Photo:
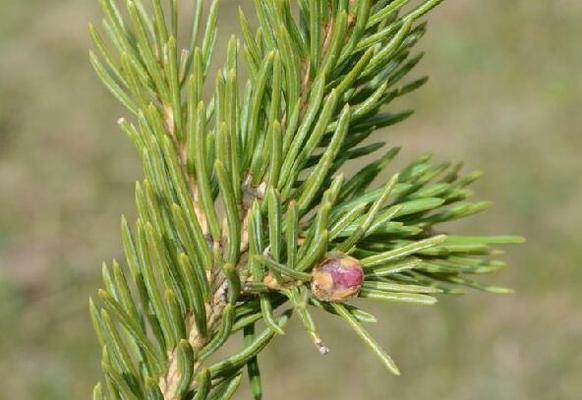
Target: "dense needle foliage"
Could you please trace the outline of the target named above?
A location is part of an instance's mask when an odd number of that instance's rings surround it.
[[[302,322],[308,336],[322,354],[328,352],[310,310],[318,307],[344,320],[392,373],[400,373],[391,358],[363,327],[376,318],[348,300],[324,301],[312,291],[313,269],[328,257],[356,260],[365,275],[356,295],[374,301],[434,304],[438,295],[462,293],[464,287],[504,293],[508,290],[479,283],[472,276],[504,268],[491,245],[517,243],[521,239],[507,236],[463,236],[446,233],[440,224],[479,213],[490,205],[486,202],[471,202],[468,186],[480,176],[479,172],[461,174],[461,165],[433,162],[430,156],[422,156],[378,186],[374,182],[400,151],[367,140],[374,131],[410,117],[411,111],[387,112],[386,106],[426,83],[426,78],[404,81],[422,55],[411,50],[427,28],[419,19],[442,1],[374,0],[254,0],[258,24],[255,29],[241,10],[242,40],[231,37],[224,66],[217,72],[211,96],[205,96],[217,28],[219,1],[195,0],[189,38],[179,45],[178,1],[99,0],[105,16],[101,29],[89,28],[97,51],[90,58],[101,80],[129,112],[131,118],[118,120],[143,159],[145,179],[136,185],[137,222],[121,221],[126,260],[123,267],[115,261],[103,267],[104,288],[89,305],[102,350],[103,384],[96,385],[94,399],[229,399],[234,395],[246,367],[255,399],[262,396],[257,356],[276,334],[282,334],[292,315]],[[243,334],[244,348],[224,359],[210,358],[232,335]],[[358,172],[348,178],[341,173],[344,163],[383,151],[367,166],[356,161]]]

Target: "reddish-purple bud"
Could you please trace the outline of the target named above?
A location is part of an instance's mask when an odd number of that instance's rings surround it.
[[[361,287],[364,277],[363,269],[359,261],[355,258],[339,254],[331,256],[325,259],[313,270],[311,286],[313,294],[320,300],[332,302],[342,302],[357,295]]]

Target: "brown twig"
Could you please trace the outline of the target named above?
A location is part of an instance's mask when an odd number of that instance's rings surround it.
[[[199,351],[206,345],[220,320],[226,303],[224,294],[226,282],[225,278],[219,269],[211,269],[208,273],[209,282],[213,282],[213,292],[212,301],[206,305],[207,323],[209,336],[202,336],[198,331],[193,316],[189,316],[186,322],[189,334],[187,339],[195,353]],[[167,129],[175,144],[184,176],[186,177],[196,216],[204,233],[208,233],[207,217],[199,205],[198,192],[195,178],[188,175],[186,165],[186,150],[184,145],[177,140],[174,130],[174,121],[172,107],[165,105],[164,113]],[[250,209],[255,199],[264,197],[266,183],[262,182],[257,188],[251,187],[249,175],[243,184],[243,199],[240,206],[241,223],[241,259],[237,266],[239,270],[246,261],[244,256],[248,250],[248,228]],[[178,387],[181,376],[178,366],[178,359],[176,349],[172,349],[168,354],[167,373],[159,379],[159,386],[165,400],[179,400]],[[311,84],[311,73],[309,60],[305,59],[302,64],[304,76],[302,81],[301,96],[308,96]],[[333,24],[327,23],[324,29],[323,55],[329,45]],[[201,367],[201,362],[195,362],[193,378]],[[195,385],[194,377],[191,386]]]

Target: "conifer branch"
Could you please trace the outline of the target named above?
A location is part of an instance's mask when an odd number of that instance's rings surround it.
[[[461,165],[434,164],[430,156],[422,156],[373,190],[372,184],[398,154],[400,148],[390,148],[347,180],[341,171],[346,163],[379,151],[385,143],[363,144],[374,131],[403,121],[412,111],[386,112],[386,105],[424,85],[426,77],[402,83],[423,55],[412,52],[427,26],[419,20],[442,0],[336,0],[324,1],[254,0],[258,26],[254,29],[240,10],[242,41],[234,36],[228,42],[224,66],[218,70],[211,97],[204,96],[217,34],[219,1],[195,0],[188,39],[181,43],[177,0],[99,0],[104,16],[102,30],[89,26],[97,54],[90,52],[91,63],[109,91],[126,107],[132,119],[119,119],[120,128],[132,139],[143,161],[145,180],[136,184],[137,221],[132,225],[122,218],[122,234],[127,268],[115,262],[103,268],[104,287],[89,307],[102,350],[103,383],[96,386],[93,399],[207,400],[232,398],[246,366],[254,399],[263,397],[258,356],[276,334],[281,334],[294,313],[320,354],[329,352],[310,310],[315,307],[343,319],[392,373],[399,373],[395,363],[363,326],[376,318],[349,303],[355,297],[391,302],[434,304],[439,294],[461,293],[461,286],[505,294],[505,289],[479,283],[469,276],[497,271],[506,264],[493,258],[497,253],[493,246],[522,242],[519,237],[446,235],[442,223],[472,215],[489,207],[487,202],[471,202],[469,186],[480,174],[460,175]],[[239,330],[245,337],[242,349],[224,359],[209,360]],[[245,68],[249,77],[243,86],[241,70]],[[208,18],[201,21],[207,5]]]

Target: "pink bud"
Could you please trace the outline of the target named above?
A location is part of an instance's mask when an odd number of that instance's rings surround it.
[[[334,302],[342,302],[357,295],[361,287],[364,277],[363,268],[357,259],[343,255],[335,255],[325,259],[313,270],[311,287],[314,295],[320,300]]]

